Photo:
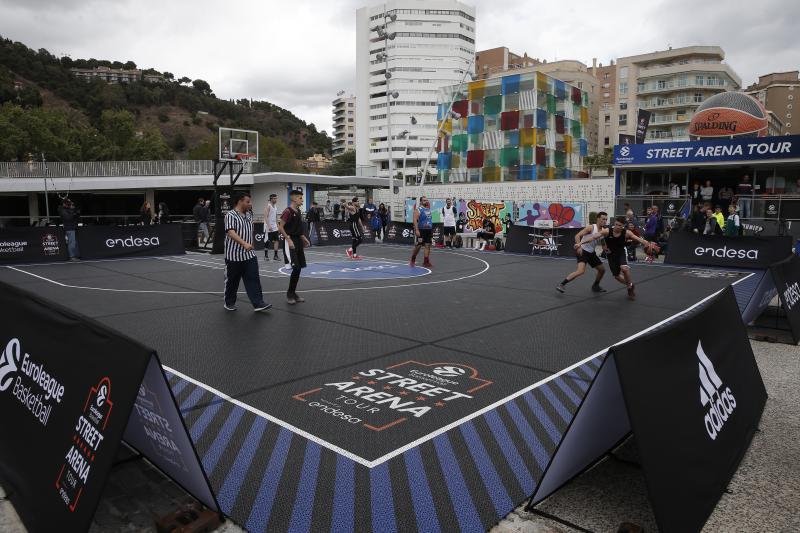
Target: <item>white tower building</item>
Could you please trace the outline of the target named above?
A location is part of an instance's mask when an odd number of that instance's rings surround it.
[[[432,168],[435,173],[435,151],[431,154],[437,131],[437,96],[439,88],[460,83],[474,71],[475,39],[475,8],[454,0],[396,0],[358,9],[357,14],[357,41],[356,140],[357,164],[377,166],[379,176],[389,177],[390,164],[394,175],[415,176],[430,153]],[[393,157],[389,160],[389,144]]]

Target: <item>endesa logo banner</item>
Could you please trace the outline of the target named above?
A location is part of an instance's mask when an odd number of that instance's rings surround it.
[[[659,530],[666,532],[700,531],[736,470],[757,428],[767,397],[732,287],[728,287],[696,310],[651,333],[614,347],[609,352],[615,361],[628,415],[642,458],[642,464]]]
[[[704,236],[678,230],[671,235],[665,261],[670,264],[701,265],[724,267],[767,268],[771,265],[784,259],[791,254],[792,240],[791,236],[767,237],[738,237]]]
[[[28,531],[87,531],[126,425],[148,362],[152,355],[146,348],[66,309],[10,285],[0,284],[0,308],[14,310],[5,314],[0,324],[0,414],[3,420],[0,435],[0,480]]]
[[[81,256],[85,259],[98,259],[118,257],[170,255],[185,254],[180,224],[164,224],[147,226],[85,226],[78,229],[77,238]]]

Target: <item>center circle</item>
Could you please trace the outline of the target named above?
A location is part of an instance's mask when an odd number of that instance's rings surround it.
[[[307,267],[302,270],[301,277],[316,279],[370,280],[415,278],[427,275],[431,273],[430,269],[416,266],[413,267],[403,263],[390,261],[364,259],[359,260],[320,262],[309,263]],[[289,275],[292,269],[289,264],[279,269],[280,274]]]

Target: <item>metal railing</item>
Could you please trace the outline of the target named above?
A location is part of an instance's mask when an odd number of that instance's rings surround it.
[[[87,162],[0,162],[0,178],[68,178],[93,177],[165,176],[213,175],[213,160],[160,160],[158,161],[109,161]],[[282,158],[267,158],[259,162],[244,164],[243,174],[274,172],[278,171],[305,174],[330,174],[333,168],[329,166],[315,166],[308,161]],[[360,177],[376,177],[377,167],[370,165],[358,165],[347,170],[348,174]]]
[[[147,176],[194,175],[209,175],[213,173],[213,162],[209,160],[160,160],[156,161],[108,161],[86,162],[0,162],[0,177],[12,178],[73,177],[114,177]]]

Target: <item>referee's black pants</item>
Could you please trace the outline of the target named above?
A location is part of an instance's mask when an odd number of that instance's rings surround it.
[[[254,257],[245,261],[230,261],[226,259],[225,280],[225,304],[230,307],[234,305],[236,301],[240,280],[244,282],[245,289],[250,300],[254,307],[260,307],[264,305],[257,258]]]

